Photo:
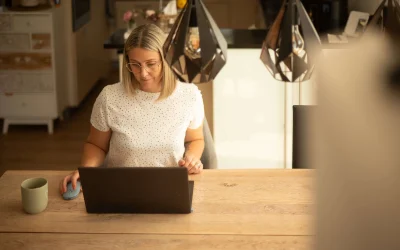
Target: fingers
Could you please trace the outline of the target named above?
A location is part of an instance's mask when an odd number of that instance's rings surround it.
[[[188,165],[187,167],[188,171],[189,174],[193,174],[198,173],[200,172],[203,166],[203,165],[200,160],[192,159]]]
[[[73,190],[77,189],[76,188],[77,179],[79,178],[79,172],[77,171],[75,171],[72,175],[71,179],[72,185]]]
[[[71,179],[71,175],[67,175],[60,183],[60,193],[62,194],[66,192],[66,188],[67,184],[70,180]]]
[[[59,190],[61,195],[64,194],[67,190],[67,183],[71,181],[73,189],[77,188],[76,187],[76,184],[77,180],[79,177],[79,173],[78,171],[74,171],[74,172],[68,175],[62,180],[60,182],[59,186]]]
[[[197,174],[201,172],[203,168],[203,164],[199,161],[191,170],[192,175],[193,174]]]
[[[183,166],[184,167],[188,169],[188,173],[190,174],[194,171],[192,169],[195,165],[197,161],[193,157],[189,155],[185,155],[184,159],[182,160],[184,161]]]
[[[196,172],[198,167],[199,167],[200,161],[192,160],[189,165],[188,168],[189,175],[190,174],[192,174]]]
[[[203,163],[202,165],[201,161],[190,155],[185,155],[183,159],[179,160],[178,165],[179,163],[179,166],[187,168],[188,172],[188,174],[193,174],[200,173],[203,168]]]
[[[184,167],[185,167],[189,169],[189,166],[191,166],[191,164],[194,159],[193,157],[185,155],[184,160]]]

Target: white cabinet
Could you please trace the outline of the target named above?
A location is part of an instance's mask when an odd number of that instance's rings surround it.
[[[48,132],[53,134],[53,120],[59,117],[59,110],[63,109],[58,101],[57,94],[56,73],[57,75],[54,42],[54,15],[51,10],[42,12],[6,12],[0,13],[0,118],[4,118],[3,133],[8,133],[8,126],[14,124],[46,124],[48,127]]]

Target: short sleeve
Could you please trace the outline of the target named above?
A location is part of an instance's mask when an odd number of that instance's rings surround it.
[[[93,127],[94,127],[99,130],[104,132],[109,130],[108,117],[106,88],[108,87],[105,87],[100,93],[98,97],[97,97],[93,107],[91,116],[90,121]]]
[[[204,107],[203,98],[200,90],[199,90],[196,85],[195,92],[195,96],[192,119],[190,122],[189,127],[191,129],[195,129],[199,127],[199,126],[203,124],[204,117],[205,115],[204,111]]]

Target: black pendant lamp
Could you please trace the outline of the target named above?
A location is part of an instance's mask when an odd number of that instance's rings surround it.
[[[205,83],[214,79],[225,64],[227,59],[227,45],[226,41],[212,17],[201,0],[188,0],[186,5],[177,18],[167,38],[163,48],[167,63],[169,64],[180,81],[191,83]]]
[[[392,38],[396,39],[400,44],[400,4],[395,0],[383,0],[377,9],[369,22],[365,32],[368,32],[375,29],[382,30]]]
[[[313,72],[315,59],[321,51],[321,43],[318,34],[313,25],[302,3],[298,0],[284,0],[282,6],[263,43],[262,52],[260,58],[275,79],[287,82],[296,82],[309,80]]]

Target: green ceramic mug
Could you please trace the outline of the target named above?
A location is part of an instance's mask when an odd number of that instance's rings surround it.
[[[32,178],[24,180],[21,184],[21,192],[23,209],[30,214],[36,214],[41,212],[45,210],[47,206],[48,202],[48,181],[43,178]]]

